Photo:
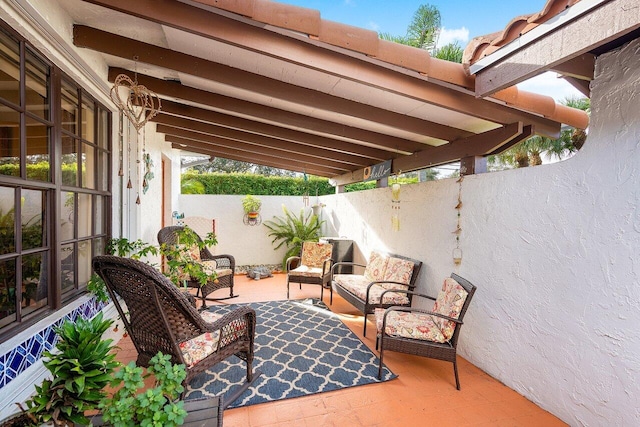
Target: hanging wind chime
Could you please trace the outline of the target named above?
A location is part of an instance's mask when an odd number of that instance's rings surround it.
[[[120,165],[119,170],[119,176],[124,176],[123,164],[124,138],[124,118],[128,118],[127,131],[127,143],[128,160],[130,165],[132,146],[131,131],[130,127],[134,126],[136,133],[135,141],[136,167],[136,178],[139,188],[142,181],[141,186],[145,195],[149,187],[148,181],[154,177],[152,170],[153,163],[150,156],[146,151],[146,139],[145,124],[159,113],[161,108],[161,101],[157,94],[137,82],[137,56],[135,56],[136,65],[133,80],[125,74],[121,74],[116,77],[110,92],[110,98],[119,110]],[[127,189],[132,189],[131,168],[129,165],[128,174]],[[140,195],[138,190],[135,204],[140,204]],[[142,136],[139,134],[142,128]],[[142,138],[142,144],[139,143]]]
[[[392,191],[392,215],[391,219],[392,223],[392,231],[400,231],[400,220],[399,216],[400,210],[400,185],[397,181],[397,176],[396,181],[391,187]]]
[[[303,179],[305,187],[305,189],[303,195],[303,204],[306,208],[307,207],[309,206],[309,202],[308,183],[308,177],[305,171],[303,174]]]
[[[462,251],[460,248],[460,235],[462,230],[460,224],[461,218],[461,214],[462,202],[461,197],[462,183],[465,175],[461,175],[457,181],[459,185],[458,192],[458,202],[455,208],[457,215],[457,225],[456,229],[453,233],[456,237],[456,246],[453,250],[452,254],[454,263],[456,265],[460,265],[462,258]]]

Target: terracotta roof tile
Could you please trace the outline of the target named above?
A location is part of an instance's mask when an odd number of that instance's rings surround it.
[[[313,9],[289,5],[284,4],[267,0],[254,0],[254,12],[252,18],[257,21],[268,23],[275,26],[289,29],[307,34],[311,36],[317,36],[320,34],[321,20],[319,11]]]
[[[502,31],[483,36],[476,37],[469,42],[464,51],[463,56],[463,64],[467,73],[472,64],[496,51],[501,47],[506,45],[552,18],[566,9],[581,1],[579,0],[548,0],[543,9],[539,12],[533,14],[520,16],[513,19],[508,23]]]
[[[298,32],[325,43],[367,55],[381,61],[415,71],[434,79],[453,84],[471,90],[475,90],[475,76],[470,75],[469,70],[470,65],[488,54],[497,50],[581,0],[548,0],[542,11],[529,15],[525,15],[512,19],[502,31],[474,38],[465,48],[462,64],[431,58],[428,51],[379,39],[377,32],[322,19],[319,11],[268,0],[194,0],[200,3],[245,16],[259,22]],[[516,108],[539,114],[572,126],[585,128],[588,123],[588,117],[583,112],[559,105],[550,97],[521,91],[513,87],[494,94],[493,98],[500,100]]]

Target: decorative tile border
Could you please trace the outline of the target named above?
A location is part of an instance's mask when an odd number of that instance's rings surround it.
[[[95,296],[67,314],[25,340],[8,352],[0,355],[0,390],[8,384],[36,362],[42,358],[43,352],[54,348],[58,340],[58,336],[54,331],[55,328],[61,325],[67,320],[75,321],[80,316],[86,319],[92,318],[108,304],[96,302]]]

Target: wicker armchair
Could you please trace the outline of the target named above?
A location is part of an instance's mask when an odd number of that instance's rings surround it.
[[[232,255],[225,254],[221,255],[213,255],[205,246],[199,253],[201,261],[215,261],[216,265],[217,281],[208,281],[205,285],[201,285],[197,280],[188,279],[185,284],[189,287],[197,289],[196,296],[201,298],[202,304],[201,309],[207,309],[206,300],[215,301],[238,297],[233,292],[234,283],[235,259]],[[179,232],[185,228],[182,226],[168,226],[163,228],[158,232],[157,237],[159,244],[174,245],[179,244],[178,239]],[[229,288],[230,297],[211,298],[207,296],[215,291],[224,288]]]
[[[420,297],[436,301],[431,310],[408,307],[392,307],[385,309],[376,309],[376,324],[378,332],[376,346],[380,351],[378,377],[381,379],[384,351],[388,350],[447,361],[453,363],[456,387],[460,391],[460,386],[456,360],[457,344],[464,316],[477,287],[456,274],[452,274],[450,278],[446,278],[437,298],[409,291],[394,291],[413,293],[415,303]]]
[[[329,243],[325,243],[305,241],[302,247],[301,257],[292,257],[288,258],[286,264],[287,272],[287,300],[289,297],[289,288],[290,282],[296,282],[300,284],[300,289],[302,283],[320,285],[321,293],[321,301],[323,298],[323,291],[325,284],[329,285],[331,278],[332,254],[333,246]],[[298,266],[292,270],[290,267],[294,261],[298,261]]]
[[[137,365],[147,367],[150,359],[160,351],[171,356],[173,363],[183,364],[187,367],[186,385],[198,374],[233,355],[245,361],[247,366],[246,381],[231,398],[225,398],[225,404],[229,404],[245,391],[259,374],[252,371],[256,315],[254,310],[248,307],[238,308],[223,316],[211,311],[199,313],[188,297],[165,276],[149,265],[133,259],[106,255],[93,258],[93,269],[104,281],[121,319],[138,353]]]

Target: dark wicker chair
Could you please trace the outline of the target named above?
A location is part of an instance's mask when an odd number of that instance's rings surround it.
[[[450,275],[468,293],[457,318],[450,317],[427,310],[409,307],[391,307],[377,313],[377,319],[378,333],[376,346],[380,350],[378,378],[382,377],[382,370],[384,351],[393,351],[442,360],[453,363],[456,387],[460,391],[460,384],[458,374],[456,357],[457,353],[457,344],[464,316],[477,288],[467,280],[455,274]],[[387,333],[388,321],[388,316],[391,311],[428,314],[430,318],[436,317],[445,319],[456,323],[451,339],[441,343],[424,339],[413,339]],[[409,292],[419,298],[425,298],[436,301],[433,297],[409,291],[394,291],[398,292]],[[382,316],[382,325],[380,325],[380,316]]]
[[[137,365],[147,367],[150,359],[160,351],[172,357],[172,362],[187,365],[186,385],[198,374],[233,355],[245,361],[247,366],[246,381],[230,398],[225,398],[225,404],[229,404],[250,386],[251,382],[261,374],[253,372],[254,344],[256,315],[254,310],[248,307],[238,308],[210,323],[206,322],[186,295],[165,276],[148,264],[127,258],[106,255],[93,258],[93,270],[104,280],[110,296],[138,353]],[[189,366],[180,345],[209,332],[218,333],[216,350],[201,360]],[[126,306],[122,307],[121,300]]]
[[[288,258],[286,263],[287,275],[287,299],[289,299],[289,290],[290,282],[299,283],[301,289],[301,284],[311,284],[320,285],[321,293],[321,301],[323,298],[323,292],[325,285],[329,285],[331,278],[332,255],[333,245],[329,243],[311,242],[306,240],[303,244],[301,255]],[[298,264],[296,268],[291,268],[292,265]]]
[[[206,301],[217,301],[237,297],[233,292],[234,284],[235,260],[233,256],[228,254],[218,255],[213,255],[205,246],[200,252],[200,258],[203,260],[215,260],[219,268],[230,269],[232,273],[223,275],[218,275],[217,282],[211,281],[202,286],[197,280],[187,280],[186,285],[197,290],[196,296],[201,298],[202,304],[201,309],[207,309]],[[163,228],[158,232],[157,237],[159,244],[175,245],[178,244],[178,235],[179,231],[183,230],[184,226],[168,226]],[[207,296],[215,291],[224,288],[229,288],[230,295],[227,297],[213,298]]]

